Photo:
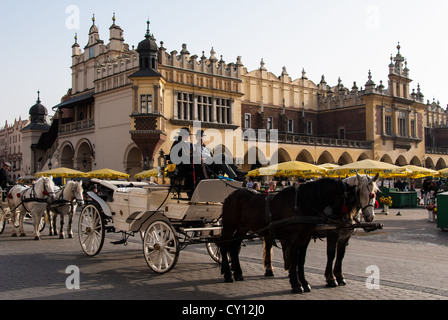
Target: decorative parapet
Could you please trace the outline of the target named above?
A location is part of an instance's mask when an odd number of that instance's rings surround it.
[[[226,64],[221,54],[220,60],[216,57],[216,53],[212,47],[210,53],[210,57],[206,57],[203,50],[201,58],[196,55],[191,56],[187,49],[187,45],[183,44],[180,54],[175,50],[168,53],[163,46],[163,42],[161,42],[161,46],[159,50],[159,60],[162,66],[192,71],[215,76],[219,76],[231,78],[240,79],[243,64],[241,62],[241,57],[238,55],[236,63],[232,63]]]

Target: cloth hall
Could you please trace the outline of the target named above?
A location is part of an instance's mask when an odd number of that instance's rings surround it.
[[[136,46],[125,43],[124,33],[113,15],[106,44],[93,17],[87,42],[83,48],[76,35],[72,48],[71,87],[58,105],[50,107],[56,112],[46,131],[24,131],[28,138],[23,140],[22,173],[28,174],[47,169],[50,163],[54,167],[65,167],[86,171],[107,168],[119,170],[133,175],[147,168],[157,167],[157,158],[160,151],[168,152],[180,128],[200,125],[201,129],[222,134],[232,133],[232,144],[216,138],[206,144],[229,155],[246,171],[255,167],[270,164],[274,158],[281,162],[295,160],[316,164],[330,163],[345,164],[365,159],[372,159],[400,165],[412,164],[437,169],[446,168],[448,161],[448,140],[447,111],[436,101],[425,101],[419,82],[411,79],[410,65],[403,55],[399,43],[388,64],[388,79],[378,81],[374,79],[375,70],[370,70],[366,61],[366,79],[360,82],[328,84],[323,74],[317,84],[308,78],[304,69],[300,79],[292,79],[284,66],[280,76],[268,71],[262,58],[258,69],[250,71],[245,68],[242,57],[238,57],[232,62],[226,62],[213,48],[194,54],[189,53],[186,43],[181,45],[180,51],[165,48],[163,41],[156,42],[157,26],[150,25],[142,23],[142,41]],[[275,130],[278,143],[275,148],[259,148],[267,138]],[[256,156],[256,163],[247,160],[252,151]],[[243,57],[247,59],[261,59],[257,57]]]

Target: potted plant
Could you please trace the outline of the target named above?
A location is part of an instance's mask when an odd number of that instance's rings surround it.
[[[383,204],[383,212],[387,215],[389,212],[389,208],[392,204],[392,200],[391,196],[384,196],[380,198],[380,202]]]

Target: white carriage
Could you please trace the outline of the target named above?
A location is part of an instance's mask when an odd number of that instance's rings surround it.
[[[180,251],[190,244],[205,243],[208,251],[213,259],[219,263],[220,259],[219,251],[214,242],[219,236],[221,230],[220,219],[223,200],[237,188],[241,187],[243,183],[236,181],[225,181],[217,179],[207,180],[200,180],[190,200],[175,198],[170,186],[164,185],[155,185],[143,182],[131,182],[98,180],[92,179],[98,186],[98,190],[86,192],[91,200],[83,209],[80,216],[78,234],[82,250],[89,256],[95,256],[101,251],[104,241],[106,232],[121,233],[123,238],[113,244],[125,244],[130,236],[140,232],[143,242],[143,254],[148,265],[155,273],[165,273],[170,271],[176,264]]]

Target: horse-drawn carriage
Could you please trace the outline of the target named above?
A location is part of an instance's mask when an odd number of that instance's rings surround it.
[[[170,271],[176,264],[180,251],[190,244],[206,244],[208,252],[215,261],[220,262],[219,250],[214,244],[219,237],[221,228],[220,219],[222,208],[222,203],[231,192],[242,186],[242,182],[216,179],[201,180],[197,185],[191,199],[181,199],[178,192],[173,192],[172,185],[156,185],[144,182],[137,182],[111,181],[91,179],[96,185],[95,189],[87,192],[88,202],[80,214],[78,234],[81,247],[85,254],[92,256],[97,255],[102,249],[106,233],[122,233],[122,239],[111,243],[116,244],[125,244],[130,236],[140,233],[143,241],[143,254],[148,265],[155,273],[165,273]]]

